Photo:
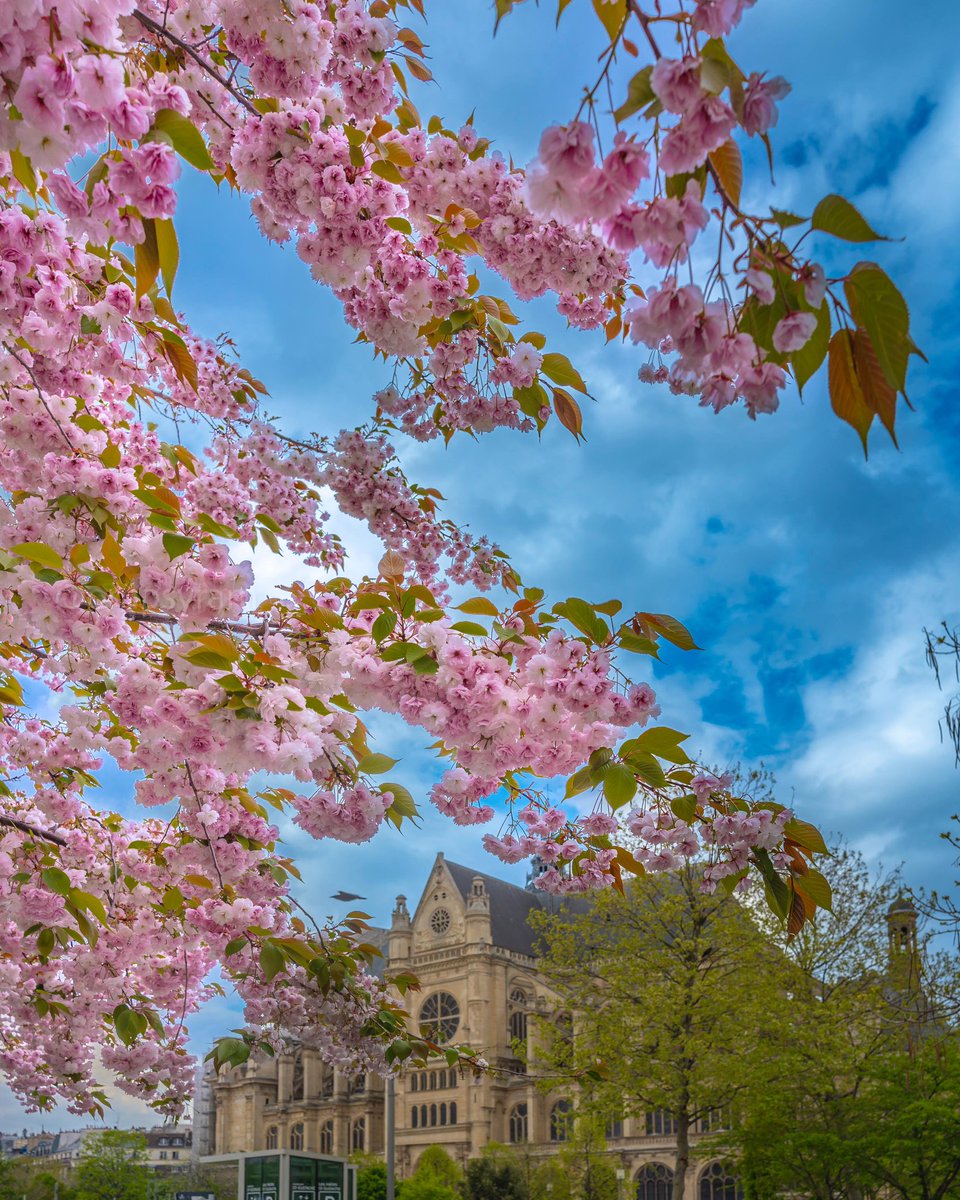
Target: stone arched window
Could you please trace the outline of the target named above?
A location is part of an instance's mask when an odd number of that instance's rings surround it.
[[[725,1106],[708,1110],[699,1122],[701,1132],[708,1133],[726,1130],[730,1128],[729,1114]]]
[[[420,1012],[420,1025],[423,1035],[438,1043],[444,1043],[450,1041],[456,1033],[460,1023],[460,1011],[458,1003],[452,995],[446,992],[437,992],[426,998]]]
[[[426,1128],[428,1123],[428,1110],[426,1105],[421,1105],[420,1110],[420,1124],[421,1128]]]
[[[550,1141],[555,1142],[562,1142],[568,1140],[570,1134],[573,1118],[571,1101],[564,1099],[560,1099],[553,1106],[550,1113]]]
[[[320,1128],[319,1135],[319,1152],[322,1154],[332,1155],[333,1151],[334,1129],[334,1121],[331,1119],[323,1123]]]
[[[648,1163],[640,1169],[636,1177],[636,1200],[671,1200],[673,1188],[673,1171],[665,1165],[660,1163]]]
[[[660,1108],[646,1114],[646,1136],[671,1136],[675,1134],[677,1129],[673,1116],[666,1109]]]
[[[298,1049],[294,1057],[292,1081],[291,1095],[291,1099],[295,1101],[304,1100],[304,1068],[302,1051]]]
[[[508,1132],[509,1142],[513,1144],[525,1143],[528,1139],[528,1107],[526,1103],[518,1103],[510,1110]]]
[[[271,1150],[278,1148],[278,1127],[274,1125],[266,1129],[265,1146],[266,1149]]]
[[[439,1123],[442,1127],[447,1124],[447,1107],[446,1103],[441,1103],[439,1106]]]
[[[418,1109],[416,1105],[413,1105],[411,1111],[411,1122],[412,1128],[417,1129],[418,1127]]]
[[[508,1021],[509,1034],[511,1042],[525,1042],[527,1038],[528,1024],[527,1011],[527,996],[521,988],[512,988],[509,995],[510,1009]]]
[[[365,1119],[362,1117],[354,1121],[352,1126],[351,1141],[351,1149],[355,1152],[363,1152],[365,1149]]]
[[[351,1078],[349,1086],[349,1094],[354,1095],[364,1094],[366,1087],[366,1078],[365,1073]]]
[[[430,1104],[430,1126],[434,1128],[437,1124],[437,1104]]]
[[[705,1168],[700,1176],[699,1189],[699,1200],[743,1200],[744,1193],[740,1181],[731,1171],[727,1165],[719,1162],[714,1162]]]
[[[449,1106],[449,1122],[452,1126],[457,1124],[457,1102],[452,1102]]]
[[[304,1150],[304,1127],[303,1123],[297,1123],[291,1128],[290,1135],[290,1150]]]
[[[418,1076],[416,1072],[414,1072],[411,1077],[410,1086],[410,1090],[414,1092],[418,1091]]]
[[[436,1071],[430,1071],[430,1086],[431,1090],[436,1089],[437,1085],[437,1075]]]
[[[605,1136],[607,1140],[619,1139],[623,1137],[623,1120],[620,1118],[614,1118],[607,1122],[605,1132]]]

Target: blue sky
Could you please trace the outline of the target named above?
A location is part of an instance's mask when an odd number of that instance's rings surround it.
[[[524,315],[578,364],[598,402],[585,410],[585,445],[550,427],[542,441],[507,433],[443,446],[400,447],[410,475],[443,491],[450,515],[492,536],[507,549],[524,577],[553,596],[621,597],[625,607],[670,612],[690,626],[704,652],[666,655],[652,676],[669,723],[691,732],[691,748],[717,765],[764,763],[778,774],[780,797],[823,828],[842,832],[875,862],[901,863],[911,884],[945,889],[953,880],[948,846],[937,837],[957,807],[958,774],[937,730],[943,700],[923,659],[922,626],[960,617],[960,411],[956,395],[960,348],[956,324],[960,260],[955,244],[960,158],[960,71],[954,54],[960,18],[947,0],[907,8],[890,0],[759,0],[733,42],[741,66],[786,76],[794,84],[775,133],[778,206],[806,213],[825,191],[842,190],[882,230],[905,240],[850,251],[845,263],[875,257],[896,277],[911,306],[914,337],[930,356],[929,366],[913,359],[911,397],[917,411],[899,418],[900,453],[877,437],[865,463],[856,435],[832,416],[822,379],[785,398],[780,414],[751,423],[741,410],[715,415],[636,380],[640,358],[632,347],[604,347],[601,337],[566,331],[545,302],[528,305]],[[246,207],[195,178],[185,179],[178,221],[182,253],[176,300],[203,333],[230,332],[289,429],[329,431],[362,419],[386,372],[344,327],[334,300],[311,281],[299,259],[260,240]],[[586,0],[573,4],[554,33],[553,3],[520,5],[492,40],[492,5],[482,0],[434,0],[424,38],[433,47],[436,84],[415,97],[422,113],[441,111],[454,126],[475,108],[477,126],[507,155],[528,162],[543,125],[570,118],[602,45]],[[419,834],[385,831],[363,848],[311,843],[299,830],[289,830],[288,845],[302,857],[305,897],[319,914],[338,910],[329,896],[341,888],[364,894],[366,910],[385,922],[398,891],[416,898],[436,851],[523,883],[523,867],[505,868],[481,851],[480,830],[461,830],[427,811]],[[395,774],[422,796],[435,772],[419,738],[387,719],[373,720],[379,747],[403,759]],[[76,1126],[69,1114],[24,1118],[8,1093],[1,1093],[0,1128]],[[198,1051],[237,1022],[238,1010],[223,1004],[193,1022]],[[771,199],[763,163],[755,158],[743,200],[760,208]],[[370,538],[343,520],[357,550],[352,571],[368,570],[380,555]],[[289,565],[267,556],[256,561],[264,580],[281,578]],[[117,1119],[135,1120],[138,1110],[121,1100]]]

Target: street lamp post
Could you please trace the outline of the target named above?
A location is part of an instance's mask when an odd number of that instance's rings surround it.
[[[386,1080],[385,1126],[386,1142],[386,1200],[395,1200],[395,1078],[391,1073]]]
[[[621,1167],[616,1169],[617,1188],[618,1194],[618,1200],[623,1200],[623,1183],[626,1173],[624,1168]]]

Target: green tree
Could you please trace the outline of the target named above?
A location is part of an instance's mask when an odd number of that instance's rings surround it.
[[[859,855],[842,846],[835,851],[829,872],[834,898],[831,912],[822,912],[790,942],[773,925],[767,931],[780,944],[791,969],[788,1032],[741,1103],[742,1125],[736,1136],[743,1154],[746,1174],[758,1198],[790,1192],[821,1200],[851,1200],[893,1194],[908,1200],[930,1200],[957,1195],[957,1173],[960,1169],[960,1107],[956,1031],[943,1021],[944,999],[956,993],[957,961],[950,954],[928,952],[916,929],[917,912],[903,895],[897,874],[873,874]]]
[[[385,1200],[387,1180],[385,1163],[379,1162],[372,1162],[359,1167],[357,1177],[357,1200]]]
[[[736,897],[702,890],[702,868],[688,863],[672,875],[640,877],[621,894],[611,890],[596,896],[585,911],[537,915],[534,920],[542,941],[542,968],[557,996],[557,1014],[572,1014],[572,1038],[564,1019],[539,1022],[537,1060],[552,1087],[574,1085],[578,1124],[632,1117],[642,1122],[659,1111],[675,1129],[674,1197],[679,1200],[690,1159],[690,1138],[701,1123],[717,1124],[718,1113],[730,1111],[751,1082],[750,1062],[760,1054],[760,1046],[775,1035],[785,999],[781,957]]]
[[[463,1180],[463,1172],[449,1154],[440,1146],[433,1145],[427,1148],[420,1157],[413,1175],[398,1187],[398,1200],[460,1200],[460,1186]]]
[[[85,1139],[82,1154],[75,1173],[75,1200],[148,1200],[150,1188],[150,1173],[145,1164],[146,1139],[143,1133],[135,1131],[106,1130]]]
[[[508,1148],[492,1142],[484,1149],[479,1157],[472,1159],[467,1163],[462,1189],[463,1200],[529,1200],[530,1194],[525,1171],[517,1156]],[[567,1200],[563,1195],[558,1195],[556,1200]]]

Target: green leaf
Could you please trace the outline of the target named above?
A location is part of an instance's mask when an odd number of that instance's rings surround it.
[[[136,292],[137,298],[150,291],[154,284],[160,269],[160,261],[155,219],[150,218],[142,218],[144,237],[142,241],[137,243],[134,251]]]
[[[553,610],[556,614],[565,618],[579,630],[596,643],[602,645],[609,641],[611,634],[609,626],[596,612],[592,605],[580,598],[572,597],[555,605]]]
[[[679,744],[690,736],[668,727],[655,727],[643,732],[629,743],[630,747],[649,754],[653,754],[676,764],[685,764],[692,761]]]
[[[790,358],[798,388],[801,393],[804,385],[819,369],[826,357],[829,345],[831,330],[831,320],[828,302],[824,300],[817,315],[817,324],[812,335],[806,344],[792,354]]]
[[[596,785],[597,781],[592,766],[586,765],[573,774],[568,780],[565,791],[565,799],[569,799],[586,791]]]
[[[191,550],[194,546],[194,539],[185,535],[167,532],[162,535],[162,543],[170,559],[173,560]]]
[[[372,636],[377,642],[381,641],[391,633],[395,627],[398,619],[396,612],[392,611],[384,611],[374,620],[371,630]]]
[[[832,912],[832,892],[831,885],[822,873],[814,869],[810,869],[806,874],[795,878],[794,882],[796,887],[805,894],[820,907]]]
[[[856,265],[844,283],[844,290],[854,319],[869,335],[878,361],[889,384],[898,391],[903,391],[911,345],[909,334],[909,311],[903,296],[883,270],[875,263],[863,262]]]
[[[208,171],[215,168],[215,164],[199,131],[193,123],[172,109],[162,109],[155,115],[154,128],[165,134],[174,148],[186,161],[199,170]]]
[[[68,896],[71,890],[71,885],[68,875],[62,870],[55,867],[43,869],[41,876],[44,884],[49,890],[64,897]]]
[[[627,12],[627,0],[592,0],[595,12],[612,42],[617,38],[623,27]]]
[[[662,768],[655,758],[648,754],[631,754],[624,757],[629,765],[640,778],[649,785],[655,787],[663,787],[666,783],[666,778]]]
[[[619,123],[644,107],[656,98],[650,83],[652,63],[634,75],[628,85],[627,97],[623,104],[614,111],[614,119]]]
[[[274,979],[285,967],[285,957],[282,950],[272,942],[265,942],[261,947],[259,958],[262,971],[267,981]]]
[[[873,230],[869,224],[856,208],[841,195],[832,194],[823,198],[817,205],[811,217],[811,227],[846,241],[855,242],[862,242],[887,239]]]
[[[603,776],[603,789],[605,798],[612,809],[617,810],[632,800],[637,790],[637,783],[634,774],[625,766],[621,763],[611,763]]]
[[[477,615],[497,616],[499,611],[492,601],[483,597],[477,597],[468,600],[456,606],[457,610],[465,613]]]
[[[10,552],[46,568],[57,570],[62,569],[64,564],[61,555],[51,547],[41,542],[27,542],[16,544],[10,547]]]
[[[155,221],[155,231],[160,269],[168,297],[172,297],[172,289],[179,263],[179,245],[173,222],[170,218]]]
[[[380,787],[381,793],[391,795],[390,811],[394,814],[396,824],[399,829],[402,818],[413,819],[419,815],[416,804],[409,790],[403,785],[393,782],[384,782]]]
[[[37,947],[38,953],[44,957],[49,957],[55,946],[55,935],[53,929],[49,928],[44,928],[39,933],[37,939]]]
[[[635,653],[646,654],[655,658],[659,657],[657,644],[653,640],[634,633],[626,628],[619,636],[618,644],[623,649]]]
[[[767,851],[762,849],[755,849],[753,854],[764,881],[768,903],[772,910],[784,920],[790,911],[790,891],[786,882],[777,872]]]
[[[797,215],[788,211],[774,208],[771,208],[771,214],[774,220],[779,224],[782,229],[790,228],[805,223],[806,218]]]
[[[365,774],[380,774],[391,769],[398,761],[385,755],[377,753],[369,753],[362,758],[358,764],[358,770]]]
[[[697,806],[697,797],[693,794],[689,794],[672,799],[670,806],[672,811],[677,818],[687,823],[692,822],[696,816]]]
[[[803,847],[817,853],[828,854],[828,849],[821,833],[813,824],[793,818],[784,827],[784,835]]]
[[[451,624],[451,630],[473,636],[489,636],[489,631],[483,626],[475,622],[461,621]]]
[[[566,356],[558,353],[548,353],[543,356],[540,370],[555,383],[564,386],[572,387],[586,395],[587,390],[582,378]]]

